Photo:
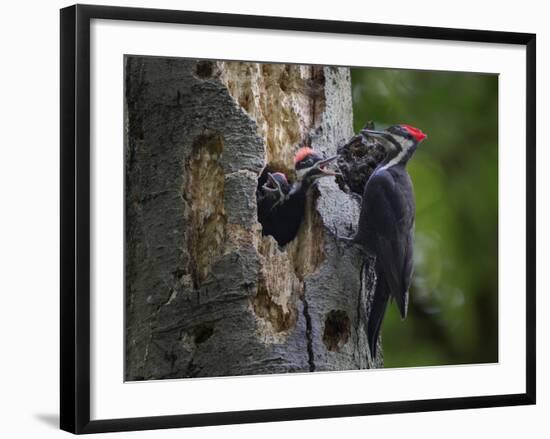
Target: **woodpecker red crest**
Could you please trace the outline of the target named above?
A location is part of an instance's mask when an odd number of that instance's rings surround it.
[[[403,128],[410,134],[419,142],[423,140],[428,136],[419,129],[407,124],[401,124],[402,129]]]

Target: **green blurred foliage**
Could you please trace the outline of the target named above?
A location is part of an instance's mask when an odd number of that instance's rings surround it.
[[[422,129],[428,136],[407,166],[414,184],[417,204],[415,254],[415,274],[410,294],[409,315],[405,321],[401,321],[396,305],[389,306],[382,330],[385,367],[401,367],[493,362],[498,361],[498,76],[485,74],[357,68],[352,70],[354,121],[356,133],[371,119],[379,129],[398,123],[406,123]]]

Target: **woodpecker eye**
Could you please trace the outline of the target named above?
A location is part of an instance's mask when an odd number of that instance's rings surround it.
[[[409,132],[399,125],[398,125],[388,128],[390,129],[387,130],[393,134],[409,139],[411,138],[411,136]]]

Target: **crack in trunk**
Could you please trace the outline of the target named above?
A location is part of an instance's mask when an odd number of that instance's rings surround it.
[[[306,325],[306,337],[307,343],[308,361],[310,373],[315,371],[312,332],[312,321],[311,317],[309,313],[309,306],[306,297],[306,288],[304,282],[304,289],[302,297],[303,309],[303,314],[305,319]]]

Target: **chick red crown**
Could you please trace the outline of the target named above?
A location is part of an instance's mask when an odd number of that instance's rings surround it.
[[[274,177],[277,176],[281,178],[286,182],[288,181],[286,175],[284,173],[278,172],[274,172],[276,173],[272,173],[272,174]]]
[[[310,147],[304,146],[299,149],[296,154],[294,158],[294,163],[295,165],[300,162],[307,157],[307,156],[316,154],[314,150]]]

